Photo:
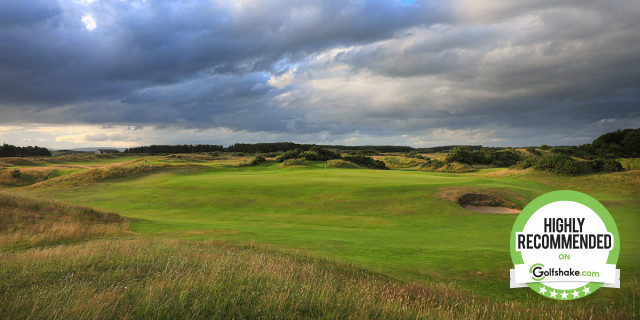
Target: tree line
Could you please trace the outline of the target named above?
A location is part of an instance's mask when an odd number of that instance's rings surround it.
[[[35,146],[21,147],[16,146],[4,143],[0,148],[0,157],[14,157],[37,156],[51,156],[50,152],[47,148]]]
[[[190,153],[213,152],[220,152],[225,151],[224,147],[220,145],[210,145],[206,144],[190,145],[157,145],[143,146],[128,148],[123,153]]]

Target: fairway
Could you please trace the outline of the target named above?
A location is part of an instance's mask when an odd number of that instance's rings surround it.
[[[537,196],[552,190],[569,189],[585,192],[599,200],[607,207],[618,224],[623,248],[618,265],[626,281],[620,290],[603,290],[589,299],[596,299],[607,303],[624,304],[627,299],[633,299],[636,291],[627,284],[637,282],[640,260],[640,237],[637,232],[640,228],[640,199],[637,184],[638,172],[634,171],[612,175],[598,174],[576,177],[558,177],[540,173],[490,169],[464,174],[430,173],[417,171],[328,168],[326,176],[321,162],[314,162],[304,167],[280,168],[278,163],[268,162],[255,167],[206,164],[160,171],[134,177],[113,179],[81,186],[59,187],[54,183],[33,187],[28,192],[43,198],[56,199],[115,213],[130,219],[131,231],[155,238],[173,238],[193,240],[225,240],[241,243],[258,243],[351,265],[404,281],[421,284],[446,283],[465,290],[504,301],[538,299],[532,291],[509,289],[509,270],[512,266],[509,254],[509,236],[516,216],[473,212],[462,208],[456,201],[456,195],[471,191],[497,194],[522,207]]]

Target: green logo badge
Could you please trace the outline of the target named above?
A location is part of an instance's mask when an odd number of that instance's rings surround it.
[[[525,207],[518,217],[512,229],[510,241],[511,255],[514,267],[511,271],[511,288],[528,287],[545,297],[561,300],[569,300],[581,298],[594,292],[601,287],[610,287],[619,288],[620,274],[616,266],[620,248],[619,236],[615,222],[606,208],[595,199],[585,194],[575,191],[562,190],[547,193],[535,199]]]

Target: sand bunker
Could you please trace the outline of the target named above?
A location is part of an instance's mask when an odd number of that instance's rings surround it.
[[[498,196],[478,193],[468,193],[458,197],[458,203],[466,209],[478,212],[501,214],[517,214],[521,212],[514,203]]]

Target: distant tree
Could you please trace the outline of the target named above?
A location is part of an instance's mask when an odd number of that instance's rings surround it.
[[[20,147],[15,146],[4,143],[0,148],[0,157],[15,157],[38,156],[51,156],[51,152],[46,148],[36,146]]]

